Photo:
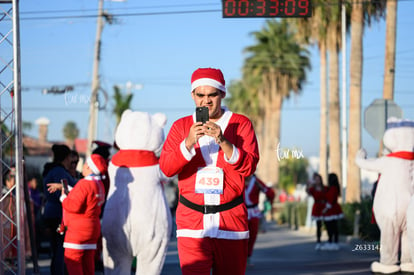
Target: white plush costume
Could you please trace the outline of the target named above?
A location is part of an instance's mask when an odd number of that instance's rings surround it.
[[[385,156],[373,159],[366,159],[366,154],[365,150],[361,149],[356,156],[356,163],[360,168],[378,172],[380,176],[375,195],[373,206],[375,218],[381,231],[380,246],[380,261],[371,263],[371,272],[387,274],[401,271],[410,272],[414,272],[414,266],[411,261],[409,245],[407,234],[407,221],[406,216],[409,203],[414,191],[412,176],[412,172],[414,165],[413,157],[414,139],[414,121],[404,120],[393,118],[389,118],[387,125],[387,129],[384,134],[383,140],[385,147],[392,152]],[[400,259],[398,259],[399,250],[401,253]]]
[[[137,273],[155,275],[161,273],[164,262],[172,226],[171,215],[160,180],[162,176],[159,167],[157,158],[154,153],[161,149],[164,138],[163,128],[166,122],[166,116],[159,113],[151,116],[147,113],[127,111],[123,113],[115,135],[115,141],[120,150],[112,157],[108,170],[110,181],[110,186],[102,221],[103,251],[105,274],[131,274],[131,266],[134,257],[137,257]]]

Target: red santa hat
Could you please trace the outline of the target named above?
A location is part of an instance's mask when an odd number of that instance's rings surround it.
[[[107,165],[105,159],[101,156],[97,154],[92,154],[91,156],[87,158],[87,163],[90,168],[94,174],[100,175],[101,174],[105,174],[107,170]]]
[[[206,85],[214,87],[224,92],[226,92],[225,83],[224,77],[220,69],[208,68],[200,68],[193,72],[191,79],[191,89],[192,91],[197,88],[197,87]]]

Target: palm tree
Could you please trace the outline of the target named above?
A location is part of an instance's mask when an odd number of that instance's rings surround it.
[[[367,2],[353,2],[351,8],[352,8],[351,17],[351,43],[350,66],[350,96],[348,144],[347,177],[346,202],[360,202],[361,189],[360,184],[361,180],[360,173],[360,168],[355,163],[354,158],[361,145],[361,97],[362,77],[363,55],[363,31],[365,23],[370,24],[372,19],[377,20],[383,16],[384,4],[379,1],[370,1],[373,3]]]
[[[397,6],[397,0],[386,0],[386,32],[385,63],[384,80],[383,95],[383,99],[394,99],[394,84],[395,74],[394,76],[395,68],[395,62],[396,40],[396,28]]]
[[[321,163],[320,168],[321,174],[326,180],[327,168],[329,166],[331,172],[337,174],[340,179],[342,177],[341,160],[340,120],[339,83],[339,58],[338,58],[341,42],[341,1],[328,2],[321,0],[313,1],[313,16],[307,24],[303,24],[304,28],[308,30],[310,40],[316,42],[320,50],[321,66],[321,122],[320,151]],[[328,71],[329,79],[328,85],[329,89],[328,100],[328,112],[326,110],[326,71]],[[326,121],[328,121],[328,130],[329,142],[326,142],[327,135],[325,131]],[[326,70],[326,53],[328,53],[328,70]],[[327,165],[326,158],[329,152],[329,165]],[[325,145],[329,143],[329,150]],[[328,113],[329,120],[325,119]]]
[[[340,124],[340,111],[339,88],[339,53],[341,42],[341,9],[340,0],[336,3],[329,4],[329,20],[327,28],[327,49],[329,57],[328,65],[329,79],[328,87],[329,87],[328,103],[329,119],[328,123],[329,127],[328,131],[329,137],[329,163],[330,173],[334,173],[337,174],[338,178],[342,178],[341,153]]]
[[[63,130],[63,134],[69,147],[72,148],[74,148],[75,140],[79,135],[79,130],[77,127],[76,123],[72,121],[68,121],[64,126]]]
[[[259,149],[261,146],[261,142],[265,134],[264,123],[263,116],[264,118],[263,109],[260,105],[262,101],[260,100],[262,93],[259,93],[257,88],[251,83],[257,83],[257,80],[252,80],[253,76],[245,76],[250,78],[247,80],[240,80],[231,82],[228,88],[228,92],[229,96],[225,98],[225,103],[232,111],[243,114],[249,117],[254,127],[257,139],[259,144]],[[255,172],[261,178],[263,178],[263,169],[260,169]]]
[[[319,167],[319,173],[322,177],[324,182],[327,182],[328,170],[328,120],[327,81],[327,35],[326,30],[329,23],[329,18],[328,16],[329,8],[324,1],[319,0],[313,2],[313,17],[307,18],[289,19],[289,22],[296,27],[298,40],[307,45],[315,44],[318,46],[320,59],[320,124]]]
[[[122,114],[125,110],[130,109],[131,102],[133,97],[133,93],[129,93],[125,95],[122,94],[120,89],[119,87],[115,85],[114,88],[114,94],[113,98],[115,101],[115,105],[113,111],[116,117],[117,122],[117,126],[118,125],[121,118]]]
[[[350,98],[348,144],[348,154],[347,171],[343,171],[347,173],[347,186],[345,198],[347,202],[360,202],[360,169],[355,165],[354,157],[361,146],[361,96],[362,74],[362,68],[363,52],[362,48],[363,28],[363,5],[359,3],[353,3],[351,17],[351,46],[350,69]]]
[[[229,86],[228,89],[229,96],[225,98],[225,103],[232,111],[243,114],[249,116],[249,117],[253,124],[258,124],[261,117],[259,102],[257,95],[257,90],[247,87],[247,81],[246,83],[240,80],[236,81],[232,81]]]
[[[360,118],[361,114],[361,101],[362,59],[362,38],[364,23],[370,24],[372,18],[378,19],[382,16],[384,8],[384,0],[379,1],[363,2],[354,2],[352,6],[347,5],[347,17],[351,8],[352,8],[352,20],[351,37],[352,41],[350,63],[351,69],[350,108],[348,163],[348,180],[347,199],[354,200],[355,197],[359,199],[360,189],[360,172],[354,162],[354,157],[361,144],[360,140],[361,126]],[[326,107],[326,56],[325,52],[327,40],[326,30],[332,20],[338,21],[338,8],[331,10],[331,4],[324,1],[313,1],[313,17],[303,20],[292,20],[293,24],[297,26],[300,37],[305,42],[318,45],[320,53],[321,108],[320,151],[320,173],[326,182],[327,163],[327,159],[326,118],[327,114]],[[347,30],[349,22],[347,18]],[[335,16],[331,17],[332,11]]]
[[[246,48],[245,51],[250,54],[246,59],[243,68],[243,75],[245,80],[255,80],[260,79],[259,85],[250,82],[247,86],[256,87],[257,91],[261,93],[260,98],[260,106],[262,106],[264,115],[264,129],[266,129],[266,134],[260,142],[261,146],[261,160],[258,169],[265,171],[262,176],[265,181],[274,185],[278,183],[279,165],[276,154],[276,149],[279,143],[280,137],[280,125],[282,104],[284,98],[288,98],[293,93],[299,93],[306,78],[306,70],[310,68],[309,52],[296,41],[294,31],[289,26],[285,20],[278,21],[274,20],[268,20],[265,27],[261,31],[253,32],[257,44]]]
[[[253,87],[247,83],[252,83],[252,80],[238,80],[231,82],[228,88],[228,94],[230,95],[225,98],[225,103],[232,111],[243,114],[249,117],[252,122],[254,126],[256,135],[258,140],[262,140],[263,132],[263,114],[259,99],[260,95],[255,87]]]

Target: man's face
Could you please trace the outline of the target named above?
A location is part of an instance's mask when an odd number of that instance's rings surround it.
[[[200,107],[204,106],[208,107],[209,111],[209,117],[214,120],[221,118],[221,101],[225,94],[221,91],[213,87],[205,85],[206,86],[200,86],[195,89],[192,93],[192,97],[195,103],[196,107]]]

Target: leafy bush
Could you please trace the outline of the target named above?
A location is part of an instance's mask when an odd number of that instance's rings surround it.
[[[306,222],[307,208],[307,203],[305,202],[287,202],[283,204],[283,206],[278,222],[282,224],[284,223],[288,223],[292,227],[296,228],[296,229],[301,226],[304,226]]]
[[[370,198],[364,199],[359,203],[347,203],[341,205],[345,217],[339,221],[339,233],[342,235],[346,235],[350,236],[357,234],[360,239],[366,241],[378,241],[380,236],[380,232],[376,224],[371,223],[372,213],[372,202]],[[296,229],[300,226],[304,226],[306,222],[307,208],[307,202],[288,202],[283,204],[283,207],[279,207],[280,214],[279,216],[278,223],[288,223],[291,227]],[[357,230],[358,231],[354,232],[354,224],[357,219],[358,223]]]

